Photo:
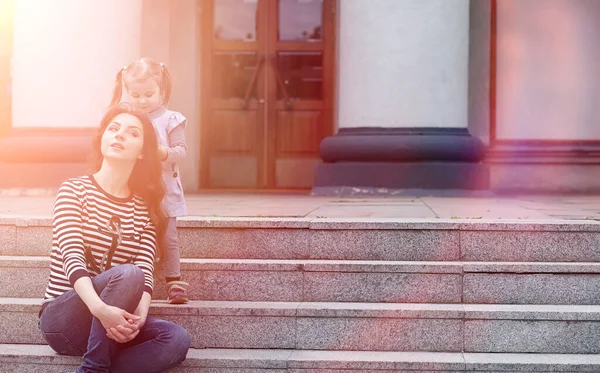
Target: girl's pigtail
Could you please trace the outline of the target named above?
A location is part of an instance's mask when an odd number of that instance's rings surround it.
[[[167,105],[170,99],[172,83],[172,79],[170,74],[168,71],[167,67],[162,63],[160,64],[161,68],[161,87],[163,95],[163,100],[162,104],[165,106]]]
[[[121,100],[122,96],[123,77],[123,73],[126,68],[124,67],[118,71],[115,81],[115,86],[113,92],[113,96],[111,102],[110,107],[114,107],[114,106],[119,104]]]

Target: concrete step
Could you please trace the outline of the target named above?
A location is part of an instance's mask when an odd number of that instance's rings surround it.
[[[600,221],[530,221],[427,219],[347,219],[233,218],[205,218],[189,217],[178,220],[182,257],[194,258],[287,259],[372,260],[409,261],[428,261],[553,262],[600,262]],[[51,220],[47,218],[0,218],[0,255],[28,255],[43,256],[48,255],[51,244]]]
[[[206,259],[182,259],[182,277],[190,283],[189,294],[194,300],[293,302],[375,302],[398,303],[469,303],[522,304],[572,304],[589,305],[600,304],[600,263],[539,263],[420,262],[370,261],[309,260]],[[31,298],[42,297],[49,274],[49,257],[17,256],[0,256],[0,278],[5,285],[0,288],[0,297],[14,297]],[[166,299],[166,290],[162,275],[159,270],[154,299]]]
[[[456,352],[541,353],[600,353],[600,306],[532,305],[391,304],[373,303],[251,302],[230,302],[197,301],[181,306],[174,306],[161,302],[153,302],[151,314],[173,321],[185,327],[192,336],[192,348],[236,348],[326,350]],[[0,343],[44,344],[37,326],[37,315],[40,299],[0,298]]]
[[[425,373],[429,372],[446,373],[471,372],[538,372],[542,373],[555,372],[587,373],[600,371],[600,356],[587,354],[496,354],[474,353],[451,353],[355,351],[276,350],[214,349],[190,349],[186,359],[180,366],[169,371],[169,373],[201,372],[208,373],[352,373],[387,372]],[[40,372],[51,373],[71,372],[80,364],[81,358],[57,355],[48,346],[4,344],[0,346],[0,364],[3,372],[22,373]]]

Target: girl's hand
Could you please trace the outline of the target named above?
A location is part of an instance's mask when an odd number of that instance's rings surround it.
[[[167,149],[164,146],[160,145],[158,147],[158,151],[159,157],[161,161],[165,161],[167,159],[168,155]]]

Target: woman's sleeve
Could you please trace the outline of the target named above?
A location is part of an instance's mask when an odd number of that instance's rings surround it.
[[[82,228],[83,203],[82,205],[83,193],[74,183],[68,181],[63,183],[59,189],[53,208],[53,232],[57,240],[57,245],[62,257],[63,269],[69,280],[72,285],[81,277],[90,277],[86,267],[85,252]]]
[[[140,239],[140,252],[136,257],[134,263],[136,265],[143,271],[145,279],[144,291],[152,295],[154,282],[153,271],[154,273],[154,263],[156,252],[156,230],[154,225],[150,222],[147,222]]]

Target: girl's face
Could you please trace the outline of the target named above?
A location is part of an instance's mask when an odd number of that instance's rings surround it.
[[[161,99],[160,88],[154,79],[146,79],[144,80],[135,80],[127,84],[127,89],[131,102],[136,109],[144,114],[148,114],[158,108],[161,103]]]
[[[122,113],[115,116],[109,123],[102,135],[101,140],[101,154],[106,159],[136,162],[138,158],[142,153],[144,141],[143,142],[144,135],[142,123],[134,116],[126,113]]]

